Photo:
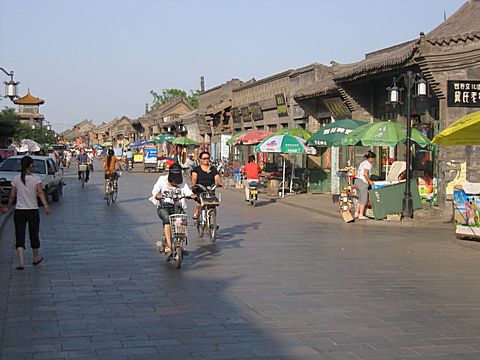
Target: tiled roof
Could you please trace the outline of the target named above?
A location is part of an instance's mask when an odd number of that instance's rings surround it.
[[[469,0],[446,20],[437,27],[428,33],[425,37],[426,41],[433,45],[449,44],[453,42],[465,41],[469,40],[480,39],[480,0]]]
[[[328,77],[321,80],[302,89],[295,93],[294,98],[297,100],[305,99],[329,94],[335,92],[338,88],[335,82],[332,77]]]
[[[44,100],[38,98],[31,95],[29,90],[28,93],[24,96],[18,99],[14,100],[14,103],[20,105],[39,105],[44,104]]]
[[[372,53],[368,54],[365,59],[357,63],[342,65],[333,68],[335,81],[352,80],[363,76],[385,71],[408,63],[413,57],[417,49],[418,40],[414,40],[401,44]]]

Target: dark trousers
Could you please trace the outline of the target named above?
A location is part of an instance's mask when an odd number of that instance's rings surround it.
[[[14,213],[14,219],[16,239],[15,248],[19,248],[20,247],[25,248],[25,244],[26,226],[28,224],[29,233],[31,248],[36,249],[40,248],[39,230],[40,218],[38,209],[26,210],[16,209]]]
[[[88,166],[87,169],[85,176],[85,180],[88,181],[89,181],[89,176],[90,172]],[[80,180],[81,176],[81,172],[79,171],[78,171],[78,177]]]

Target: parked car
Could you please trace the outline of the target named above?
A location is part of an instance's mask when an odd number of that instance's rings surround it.
[[[40,177],[42,183],[42,187],[47,197],[51,195],[53,201],[58,201],[63,192],[64,181],[63,176],[63,169],[59,168],[54,160],[47,156],[32,156],[33,162],[33,173]],[[12,187],[11,183],[16,175],[21,173],[21,159],[23,155],[18,156],[12,156],[6,159],[0,166],[0,185],[2,201],[7,198]]]

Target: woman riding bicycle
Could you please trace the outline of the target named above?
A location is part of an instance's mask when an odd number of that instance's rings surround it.
[[[193,191],[197,196],[201,194],[204,190],[196,186],[199,184],[205,187],[209,187],[217,184],[218,188],[223,186],[222,182],[221,177],[216,168],[210,164],[210,153],[205,151],[199,153],[200,165],[192,169],[192,180],[191,182]],[[198,219],[199,214],[201,206],[200,202],[198,201],[196,202],[193,217],[194,220]]]
[[[168,175],[160,176],[154,186],[152,192],[152,197],[148,199],[157,206],[157,213],[163,224],[167,246],[164,253],[169,254],[172,248],[172,241],[170,219],[170,215],[177,214],[184,214],[187,206],[185,199],[183,197],[179,202],[178,206],[176,206],[175,202],[169,195],[169,193],[176,191],[180,192],[179,196],[193,198],[197,197],[195,196],[187,184],[183,181],[182,170],[181,166],[176,163],[170,166]]]
[[[117,178],[118,180],[117,170],[122,170],[122,167],[119,161],[115,155],[113,149],[108,150],[106,159],[104,161],[103,167],[105,171],[105,182],[104,186],[105,190],[105,199],[107,199],[108,193],[108,181],[112,181],[115,188],[117,185]]]

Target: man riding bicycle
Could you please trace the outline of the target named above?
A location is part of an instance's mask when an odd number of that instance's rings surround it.
[[[196,196],[191,190],[188,185],[184,182],[182,174],[182,168],[177,162],[170,166],[168,175],[163,175],[159,177],[152,190],[152,195],[149,199],[153,204],[157,206],[157,213],[163,224],[166,243],[165,253],[170,255],[172,248],[172,241],[170,219],[170,215],[177,214],[184,214],[187,207],[186,201],[183,197],[177,207],[174,201],[169,195],[170,192],[179,191],[181,196],[191,198],[195,198]]]
[[[193,191],[197,196],[201,194],[204,190],[196,186],[199,184],[205,187],[210,187],[217,183],[217,187],[223,187],[221,177],[216,168],[210,164],[210,153],[203,150],[200,154],[198,158],[200,159],[200,165],[192,169],[192,180],[191,182]],[[201,206],[200,202],[198,200],[195,205],[195,208],[193,216],[194,220],[198,219],[199,214]]]
[[[89,180],[90,170],[88,165],[89,163],[89,158],[87,154],[85,153],[85,149],[82,147],[80,150],[80,152],[77,157],[77,165],[87,165],[86,170],[85,178],[85,182],[88,182]],[[79,169],[78,174],[78,179],[81,180],[81,172]]]
[[[114,188],[116,188],[118,179],[117,170],[122,170],[120,162],[115,155],[113,149],[108,150],[106,159],[104,161],[103,167],[105,171],[105,186],[104,184],[105,192],[105,199],[107,199],[108,193],[108,181],[112,181]]]
[[[131,168],[133,168],[133,153],[130,148],[128,148],[125,154],[126,160],[126,169],[129,170],[131,165]]]

